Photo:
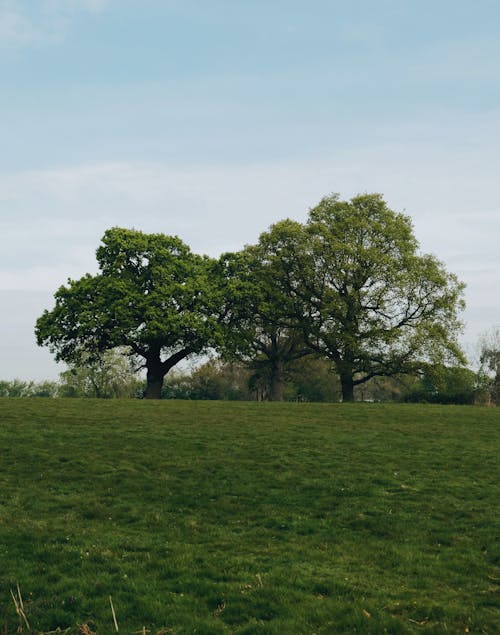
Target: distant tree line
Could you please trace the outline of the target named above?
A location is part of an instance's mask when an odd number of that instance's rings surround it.
[[[32,381],[25,381],[18,379],[12,380],[0,380],[0,397],[55,397],[59,396],[59,383],[55,381],[50,381],[46,380],[38,382]]]
[[[497,384],[492,377],[485,376],[482,369],[476,372],[464,367],[430,367],[423,373],[390,377],[377,377],[356,388],[354,397],[355,401],[460,404],[495,404],[498,392]],[[105,353],[103,363],[72,367],[61,373],[59,381],[0,381],[0,397],[101,398],[105,399],[142,397],[146,388],[146,382],[134,372],[118,350]],[[252,400],[269,400],[269,380],[256,369],[242,362],[224,361],[219,357],[210,359],[185,370],[174,370],[168,375],[162,388],[161,397],[167,399],[245,401]],[[338,402],[341,397],[340,381],[327,360],[306,356],[288,366],[283,383],[283,400],[299,402]]]
[[[336,195],[326,197],[310,211],[306,224],[287,219],[277,223],[261,235],[257,243],[215,259],[195,254],[177,237],[118,228],[107,230],[96,253],[100,273],[69,281],[55,292],[55,307],[38,318],[35,331],[39,345],[48,346],[58,359],[71,367],[61,380],[67,395],[126,396],[138,392],[139,381],[124,377],[145,369],[144,398],[160,397],[329,401],[400,399],[470,403],[478,390],[475,374],[465,368],[466,359],[458,344],[464,285],[433,256],[420,253],[409,217],[391,210],[379,194],[363,194],[345,202]],[[187,373],[173,370],[182,361],[209,354],[216,358]],[[112,366],[123,379],[114,386],[107,368],[112,357]],[[490,376],[495,362],[491,356],[484,360]],[[461,387],[452,397],[452,385]]]

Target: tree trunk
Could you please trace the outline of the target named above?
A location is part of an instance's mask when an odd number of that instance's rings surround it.
[[[161,399],[161,393],[164,381],[164,378],[171,368],[191,353],[190,349],[182,349],[173,354],[165,361],[161,361],[160,352],[161,348],[152,348],[146,357],[147,379],[147,385],[144,397],[146,399]]]
[[[354,402],[354,382],[353,377],[351,372],[347,371],[340,371],[340,376],[342,395],[342,402]]]
[[[161,399],[161,391],[163,386],[164,376],[165,373],[162,370],[159,365],[155,364],[151,366],[147,365],[147,383],[146,390],[144,396],[145,399]]]
[[[281,362],[272,360],[271,363],[269,383],[269,401],[283,401],[284,397],[283,394],[283,365]]]

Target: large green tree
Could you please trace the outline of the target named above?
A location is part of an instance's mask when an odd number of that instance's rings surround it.
[[[281,221],[260,237],[260,245],[268,260],[279,274],[275,276],[275,282],[282,292],[288,294],[293,309],[292,313],[310,349],[332,361],[340,377],[343,401],[354,400],[354,388],[374,377],[416,372],[430,362],[441,363],[464,361],[456,338],[462,327],[458,317],[463,305],[463,286],[434,256],[420,253],[409,216],[391,211],[380,194],[364,194],[345,202],[336,195],[326,197],[311,210],[305,226],[290,220]]]
[[[146,398],[160,398],[164,377],[177,363],[191,355],[200,353],[217,342],[219,300],[213,274],[213,264],[210,259],[195,254],[177,237],[118,228],[107,230],[96,253],[100,272],[96,275],[88,274],[78,280],[70,280],[55,293],[55,307],[50,311],[45,311],[36,324],[37,344],[48,346],[57,359],[74,364],[95,360],[105,351],[123,346],[140,360],[147,373]]]
[[[243,362],[252,373],[251,381],[263,399],[274,401],[282,401],[284,397],[284,384],[288,368],[292,362],[309,353],[302,337],[302,331],[290,319],[291,308],[289,295],[283,292],[276,283],[277,270],[274,262],[267,259],[261,245],[251,245],[239,252],[225,254],[219,259],[220,279],[224,281],[224,296],[226,303],[224,318],[225,332],[222,345],[219,350],[226,359],[236,359]]]

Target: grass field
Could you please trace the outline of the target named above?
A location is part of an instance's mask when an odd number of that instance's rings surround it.
[[[302,404],[0,399],[0,634],[54,632],[107,635],[115,632],[110,597],[120,633],[218,634],[439,633],[500,633],[500,513],[500,410],[492,408],[365,404]],[[19,604],[18,587],[25,607],[17,615],[11,591]]]

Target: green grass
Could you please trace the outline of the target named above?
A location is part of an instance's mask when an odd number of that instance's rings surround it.
[[[19,585],[31,631],[78,633],[83,623],[99,635],[114,633],[109,595],[112,600],[121,633],[140,632],[144,625],[151,633],[202,634],[455,633],[500,633],[499,480],[500,410],[472,407],[359,404],[292,404],[0,399],[0,635],[15,633],[22,623],[10,594]]]

